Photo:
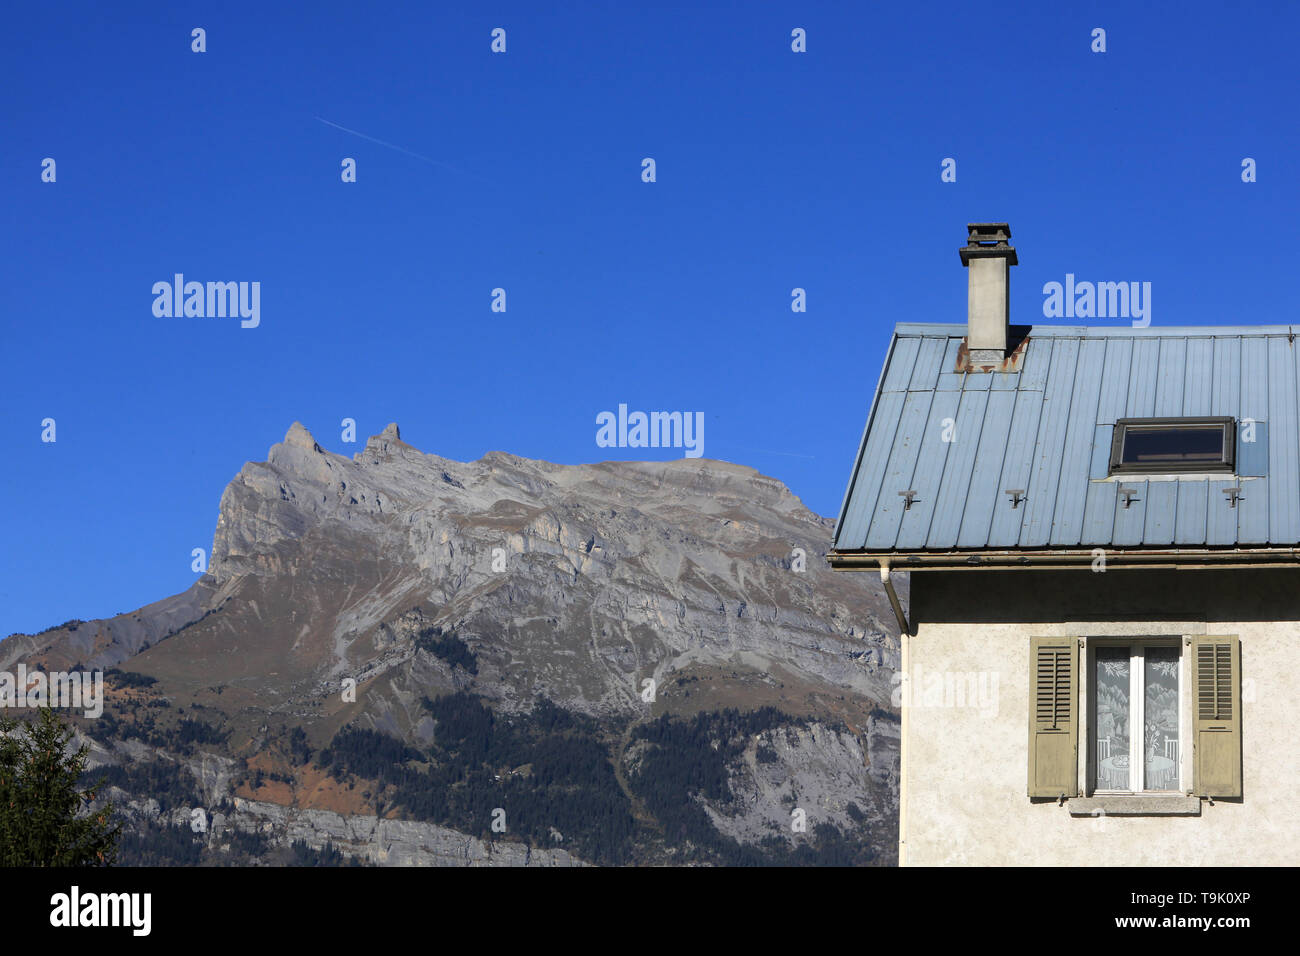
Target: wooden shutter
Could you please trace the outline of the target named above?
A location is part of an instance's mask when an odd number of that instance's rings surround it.
[[[1032,797],[1077,796],[1078,680],[1077,638],[1057,638],[1031,637],[1028,794]]]
[[[1240,643],[1238,638],[1230,636],[1208,636],[1191,638],[1193,763],[1193,792],[1198,795],[1212,797],[1240,797],[1242,793],[1242,767],[1240,695]]]

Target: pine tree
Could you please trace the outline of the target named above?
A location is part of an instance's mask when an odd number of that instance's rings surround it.
[[[50,708],[44,707],[37,721],[20,731],[18,722],[0,715],[0,866],[97,866],[115,863],[120,826],[112,823],[111,804],[89,814],[77,815],[84,805],[88,807],[97,795],[98,785],[83,791],[76,786],[85,768],[88,746],[72,752],[67,748],[74,732]]]

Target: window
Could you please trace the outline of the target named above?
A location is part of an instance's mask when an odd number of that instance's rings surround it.
[[[1090,746],[1090,788],[1096,792],[1168,792],[1181,790],[1181,736],[1180,649],[1176,639],[1163,641],[1116,645],[1102,643],[1092,652],[1090,669],[1091,709],[1087,738]]]
[[[1148,419],[1118,419],[1113,433],[1109,473],[1144,473],[1233,472],[1235,464],[1235,427],[1232,418],[1150,418]]]
[[[1031,636],[1030,641],[1028,719],[1028,796],[1061,800],[1094,792],[1101,794],[1187,793],[1205,797],[1242,798],[1241,643],[1236,636],[1151,637],[1136,639]]]

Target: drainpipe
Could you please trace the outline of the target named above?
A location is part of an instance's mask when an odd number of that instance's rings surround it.
[[[912,689],[909,685],[910,651],[910,641],[908,633],[905,629],[900,636],[901,675],[899,675],[903,692],[900,704],[900,738],[899,753],[898,864],[900,868],[907,866],[908,804],[909,793],[908,776],[910,769],[908,752],[910,697]]]
[[[896,675],[901,681],[903,691],[900,710],[900,743],[898,865],[904,868],[907,864],[908,774],[909,770],[908,755],[909,711],[911,689],[908,685],[910,669],[910,654],[909,627],[890,577],[890,569],[887,562],[882,561],[880,569],[882,583],[888,595],[900,628],[900,657],[901,675]]]
[[[880,572],[882,584],[887,594],[896,617],[897,622],[900,629],[900,636],[906,637],[910,630],[908,622],[890,577],[890,567],[887,561],[882,560],[880,564]]]

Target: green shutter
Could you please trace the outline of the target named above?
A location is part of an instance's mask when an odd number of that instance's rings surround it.
[[[1240,710],[1240,641],[1234,636],[1208,636],[1191,638],[1193,698],[1192,702],[1193,760],[1193,792],[1197,795],[1212,797],[1241,797],[1242,791],[1241,715]]]
[[[1029,723],[1029,754],[1028,793],[1030,797],[1077,797],[1078,679],[1077,638],[1057,638],[1031,637]]]

